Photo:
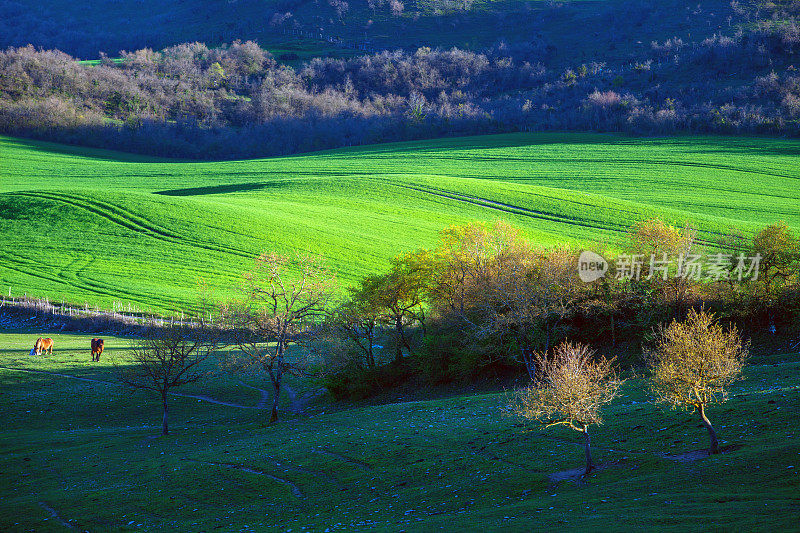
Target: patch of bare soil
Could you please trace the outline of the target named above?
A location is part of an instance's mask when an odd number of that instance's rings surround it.
[[[587,477],[585,473],[585,467],[581,467],[573,469],[552,473],[548,477],[551,482],[572,481],[579,481]],[[614,461],[595,465],[589,475],[590,476],[600,471],[610,468],[624,466],[625,463],[621,461]]]
[[[41,507],[45,510],[50,513],[50,517],[56,520],[66,528],[69,529],[74,529],[74,526],[70,523],[62,518],[51,506],[44,502],[38,502]]]

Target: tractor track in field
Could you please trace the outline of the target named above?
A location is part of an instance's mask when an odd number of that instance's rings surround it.
[[[68,529],[74,529],[74,526],[69,522],[61,517],[53,507],[42,501],[37,502],[41,508],[50,513],[50,517],[56,520],[63,526]]]
[[[374,468],[370,465],[365,462],[340,454],[333,452],[323,448],[309,450],[313,453],[330,457],[332,457],[341,461],[357,467],[363,470],[370,472],[374,472]]]
[[[12,195],[46,199],[70,205],[90,212],[131,231],[172,244],[176,244],[203,249],[214,252],[228,254],[250,259],[254,257],[254,253],[220,244],[212,245],[171,231],[163,227],[110,202],[103,202],[83,196],[57,192],[24,191],[8,193]]]
[[[65,276],[55,275],[44,272],[31,264],[30,260],[25,259],[13,258],[11,253],[7,253],[5,258],[0,258],[0,263],[6,268],[28,276],[30,276],[51,282],[71,286],[100,296],[119,297],[121,293],[131,298],[137,298],[141,295],[135,295],[126,291],[122,290],[115,292],[110,292],[90,283],[81,282],[76,278],[72,279]],[[163,303],[169,303],[166,299]]]
[[[11,270],[51,282],[66,285],[95,294],[115,298],[126,297],[133,300],[142,301],[155,301],[165,305],[173,304],[171,300],[158,295],[136,294],[119,287],[107,285],[81,274],[88,265],[86,264],[77,271],[73,271],[70,277],[64,268],[57,274],[51,274],[42,270],[40,262],[7,251],[4,256],[0,258],[0,264]],[[77,260],[71,264],[75,264]]]
[[[344,487],[340,481],[328,473],[315,470],[308,469],[295,464],[285,459],[281,459],[267,455],[262,456],[267,458],[277,466],[277,467],[302,473],[321,479],[335,486],[340,489],[344,489]]]
[[[258,403],[255,408],[258,409],[266,409],[268,406],[271,398],[271,394],[267,391],[251,385],[244,383],[241,379],[237,379],[238,383],[243,386],[259,392],[261,397]]]
[[[394,186],[453,200],[469,203],[478,206],[537,219],[594,229],[600,229],[622,233],[630,232],[630,227],[624,224],[615,224],[588,219],[584,222],[561,215],[531,209],[481,197],[450,191],[429,186],[421,185],[393,184]],[[567,202],[594,209],[598,209],[597,205],[545,196],[551,200]],[[705,245],[717,244],[713,240],[697,238],[695,242]],[[634,211],[622,209],[615,210],[634,215],[639,215]],[[698,233],[705,233],[713,235],[718,234],[707,230],[698,230]]]
[[[244,465],[233,463],[205,461],[189,458],[183,458],[182,460],[231,469],[238,470],[262,476],[285,485],[289,488],[293,496],[299,499],[305,499],[306,497],[297,485],[291,481],[278,477],[258,469]]]
[[[495,157],[485,156],[453,156],[442,158],[446,160],[469,161],[496,162],[500,161],[505,162],[509,161],[523,163],[540,163],[589,164],[619,164],[657,166],[671,166],[695,168],[704,168],[768,176],[787,179],[800,180],[800,176],[768,171],[760,169],[747,169],[734,166],[715,163],[694,162],[679,160],[618,158],[613,159],[591,158],[569,158],[515,157],[499,156]]]
[[[537,219],[595,229],[604,229],[619,232],[626,232],[628,228],[621,224],[610,224],[588,219],[584,222],[561,215],[535,210],[467,194],[449,191],[428,186],[416,185],[393,184],[397,187],[424,193],[443,198],[462,202],[487,208]]]

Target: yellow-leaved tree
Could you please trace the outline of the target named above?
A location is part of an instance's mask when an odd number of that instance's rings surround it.
[[[593,468],[590,446],[589,426],[602,424],[601,407],[615,399],[621,382],[614,370],[614,360],[597,357],[592,349],[579,343],[564,342],[556,347],[549,358],[546,353],[535,354],[538,380],[517,393],[510,407],[512,412],[524,418],[537,421],[546,427],[564,425],[583,434],[586,461],[585,474],[589,473]]]
[[[698,413],[710,436],[710,454],[719,453],[718,437],[706,414],[706,405],[725,402],[728,396],[727,387],[739,377],[748,354],[748,344],[741,339],[735,327],[723,328],[711,314],[701,311],[690,310],[684,322],[675,321],[657,332],[654,347],[647,353],[652,374],[651,383],[658,400],[669,404],[676,408],[692,409]]]

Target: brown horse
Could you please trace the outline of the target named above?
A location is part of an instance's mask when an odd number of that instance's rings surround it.
[[[92,361],[99,361],[101,355],[104,349],[104,340],[99,338],[93,338],[91,341]]]
[[[43,338],[39,337],[36,341],[34,345],[34,350],[36,355],[41,355],[44,350],[49,354],[52,354],[53,344],[53,338]]]

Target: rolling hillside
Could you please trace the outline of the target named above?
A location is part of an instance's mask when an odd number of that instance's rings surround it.
[[[588,244],[600,240],[613,243],[636,220],[657,216],[680,225],[687,220],[701,229],[700,239],[713,240],[715,233],[735,226],[747,232],[780,219],[800,229],[799,142],[780,140],[702,137],[640,139],[621,136],[581,134],[515,134],[369,146],[270,159],[202,163],[160,159],[7,138],[0,141],[0,291],[110,307],[112,301],[129,302],[154,311],[184,310],[195,297],[198,279],[205,278],[221,297],[232,292],[254,256],[265,250],[287,253],[300,249],[323,254],[344,284],[383,268],[395,254],[434,244],[441,228],[466,221],[503,219],[520,227],[542,244],[566,241]]]
[[[259,408],[261,380],[223,374],[182,390],[170,402],[172,436],[157,438],[161,411],[155,395],[116,386],[111,357],[126,362],[129,339],[108,337],[102,363],[89,362],[89,335],[54,335],[56,348],[52,356],[27,357],[33,334],[0,333],[0,380],[4,396],[0,411],[5,422],[0,432],[0,467],[7,482],[0,485],[0,524],[9,531],[107,531],[156,531],[170,527],[183,531],[481,531],[573,530],[578,531],[778,531],[795,529],[800,506],[800,451],[795,416],[800,403],[798,354],[783,354],[755,361],[732,388],[729,403],[708,409],[726,452],[713,457],[702,456],[708,438],[696,415],[655,406],[641,377],[626,382],[620,399],[608,407],[591,443],[600,469],[581,480],[583,453],[577,434],[569,429],[526,427],[501,413],[509,398],[505,393],[464,395],[447,399],[393,403],[345,410],[321,400],[300,417],[285,413],[282,424],[263,426],[267,411]]]

